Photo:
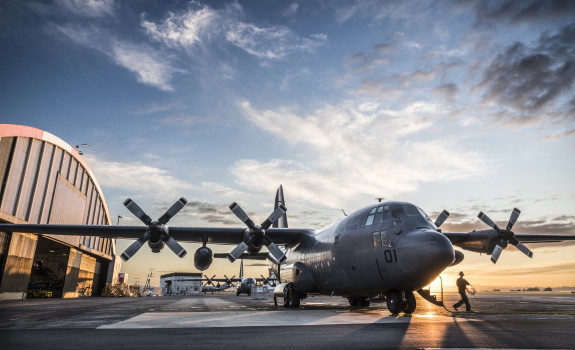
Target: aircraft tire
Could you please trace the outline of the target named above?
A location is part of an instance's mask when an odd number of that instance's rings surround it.
[[[299,293],[293,290],[293,286],[292,285],[288,285],[285,292],[284,293],[284,307],[292,307],[296,308],[300,306],[300,301],[301,301]]]
[[[289,298],[287,298],[291,301],[289,302],[291,307],[296,308],[300,306],[300,301],[301,301],[299,293],[298,293],[292,288],[290,288]]]
[[[400,292],[396,290],[392,290],[387,293],[386,297],[386,301],[388,309],[392,314],[398,314],[402,311],[403,307],[403,301],[402,297],[401,292]]]
[[[405,295],[406,299],[403,305],[403,309],[402,311],[407,314],[410,314],[414,312],[416,308],[416,299],[413,293],[414,292],[405,292]]]

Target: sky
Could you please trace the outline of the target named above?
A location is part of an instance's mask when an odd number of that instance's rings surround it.
[[[182,195],[190,202],[169,224],[191,226],[242,226],[227,207],[235,200],[259,223],[271,213],[276,187],[283,184],[290,227],[318,229],[380,198],[413,202],[434,218],[445,208],[452,213],[442,230],[459,232],[488,228],[476,218],[480,210],[504,227],[514,206],[523,211],[513,231],[523,233],[575,234],[575,1],[272,1],[155,1],[73,0],[29,1],[0,1],[0,122],[31,126],[48,131],[73,146],[80,145],[85,158],[103,189],[113,223],[136,225],[140,223],[121,203],[130,197],[155,219]],[[540,286],[575,286],[575,244],[529,244],[535,258],[530,260],[513,247],[507,248],[495,266],[487,256],[466,251],[463,263],[447,269],[442,275],[446,287],[452,287],[460,269],[478,290],[496,287]],[[195,272],[192,256],[198,244],[185,244],[189,254],[182,261],[167,249],[154,255],[145,247],[123,267],[133,281],[144,282],[148,272],[154,271],[153,284],[165,272]],[[205,274],[238,275],[240,264],[218,259]],[[251,276],[267,275],[267,268],[247,261],[246,272]],[[118,240],[118,255],[132,242]],[[216,252],[229,252],[233,246],[210,247]]]

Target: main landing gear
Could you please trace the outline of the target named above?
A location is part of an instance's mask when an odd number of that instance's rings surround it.
[[[350,306],[355,307],[367,307],[370,305],[370,301],[369,297],[348,297],[349,302]]]
[[[284,307],[292,307],[296,308],[300,306],[301,299],[301,295],[293,289],[293,285],[290,283],[285,287],[284,292]]]
[[[412,291],[405,292],[401,292],[396,290],[392,290],[387,293],[386,298],[387,306],[389,311],[393,314],[398,314],[401,312],[408,314],[410,314],[414,312],[416,308],[416,300],[414,295]]]

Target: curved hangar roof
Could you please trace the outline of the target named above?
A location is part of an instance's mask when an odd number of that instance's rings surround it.
[[[103,193],[91,169],[79,153],[71,146],[59,138],[45,131],[32,127],[9,124],[0,124],[0,221],[16,223],[43,223],[68,224],[106,225],[112,223]],[[95,253],[99,252],[108,256],[112,255],[113,245],[104,239],[53,235],[53,238]]]

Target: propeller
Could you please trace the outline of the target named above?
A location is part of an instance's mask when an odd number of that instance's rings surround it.
[[[450,214],[447,210],[443,210],[437,218],[434,224],[438,228],[444,223],[449,216]]]
[[[271,285],[273,280],[274,282],[275,278],[270,278],[269,277],[267,278],[262,275],[260,275],[264,284]],[[270,279],[272,280],[271,282]]]
[[[227,256],[229,261],[233,262],[239,258],[247,250],[251,253],[259,252],[263,243],[269,250],[268,258],[272,258],[280,264],[286,260],[286,256],[279,247],[273,243],[265,233],[268,228],[285,214],[287,210],[284,205],[279,205],[261,225],[257,226],[254,223],[240,206],[235,202],[230,205],[230,209],[248,228],[246,238],[235,248]]]
[[[233,280],[235,277],[235,275],[234,275],[230,278],[229,278],[224,274],[225,279],[225,283],[226,283],[231,286],[233,282]]]
[[[182,197],[177,201],[156,221],[152,221],[150,217],[132,200],[129,197],[124,203],[127,209],[144,223],[147,227],[145,232],[121,254],[121,259],[127,262],[147,241],[153,252],[159,252],[163,247],[165,243],[175,254],[182,258],[187,254],[186,250],[174,239],[169,234],[169,229],[166,225],[171,218],[175,215],[187,204],[187,200]]]
[[[214,275],[210,278],[209,279],[207,275],[204,275],[204,276],[206,280],[206,285],[212,285],[212,286],[214,285],[212,279],[213,279],[217,276],[215,275]]]
[[[503,250],[507,247],[508,243],[510,243],[515,246],[523,253],[530,258],[532,258],[533,254],[528,248],[515,238],[515,234],[511,230],[516,222],[521,212],[518,208],[514,208],[512,212],[508,223],[505,229],[502,229],[493,222],[487,215],[482,212],[479,213],[478,218],[497,232],[499,240],[496,245],[491,255],[491,260],[494,264],[497,262]]]

